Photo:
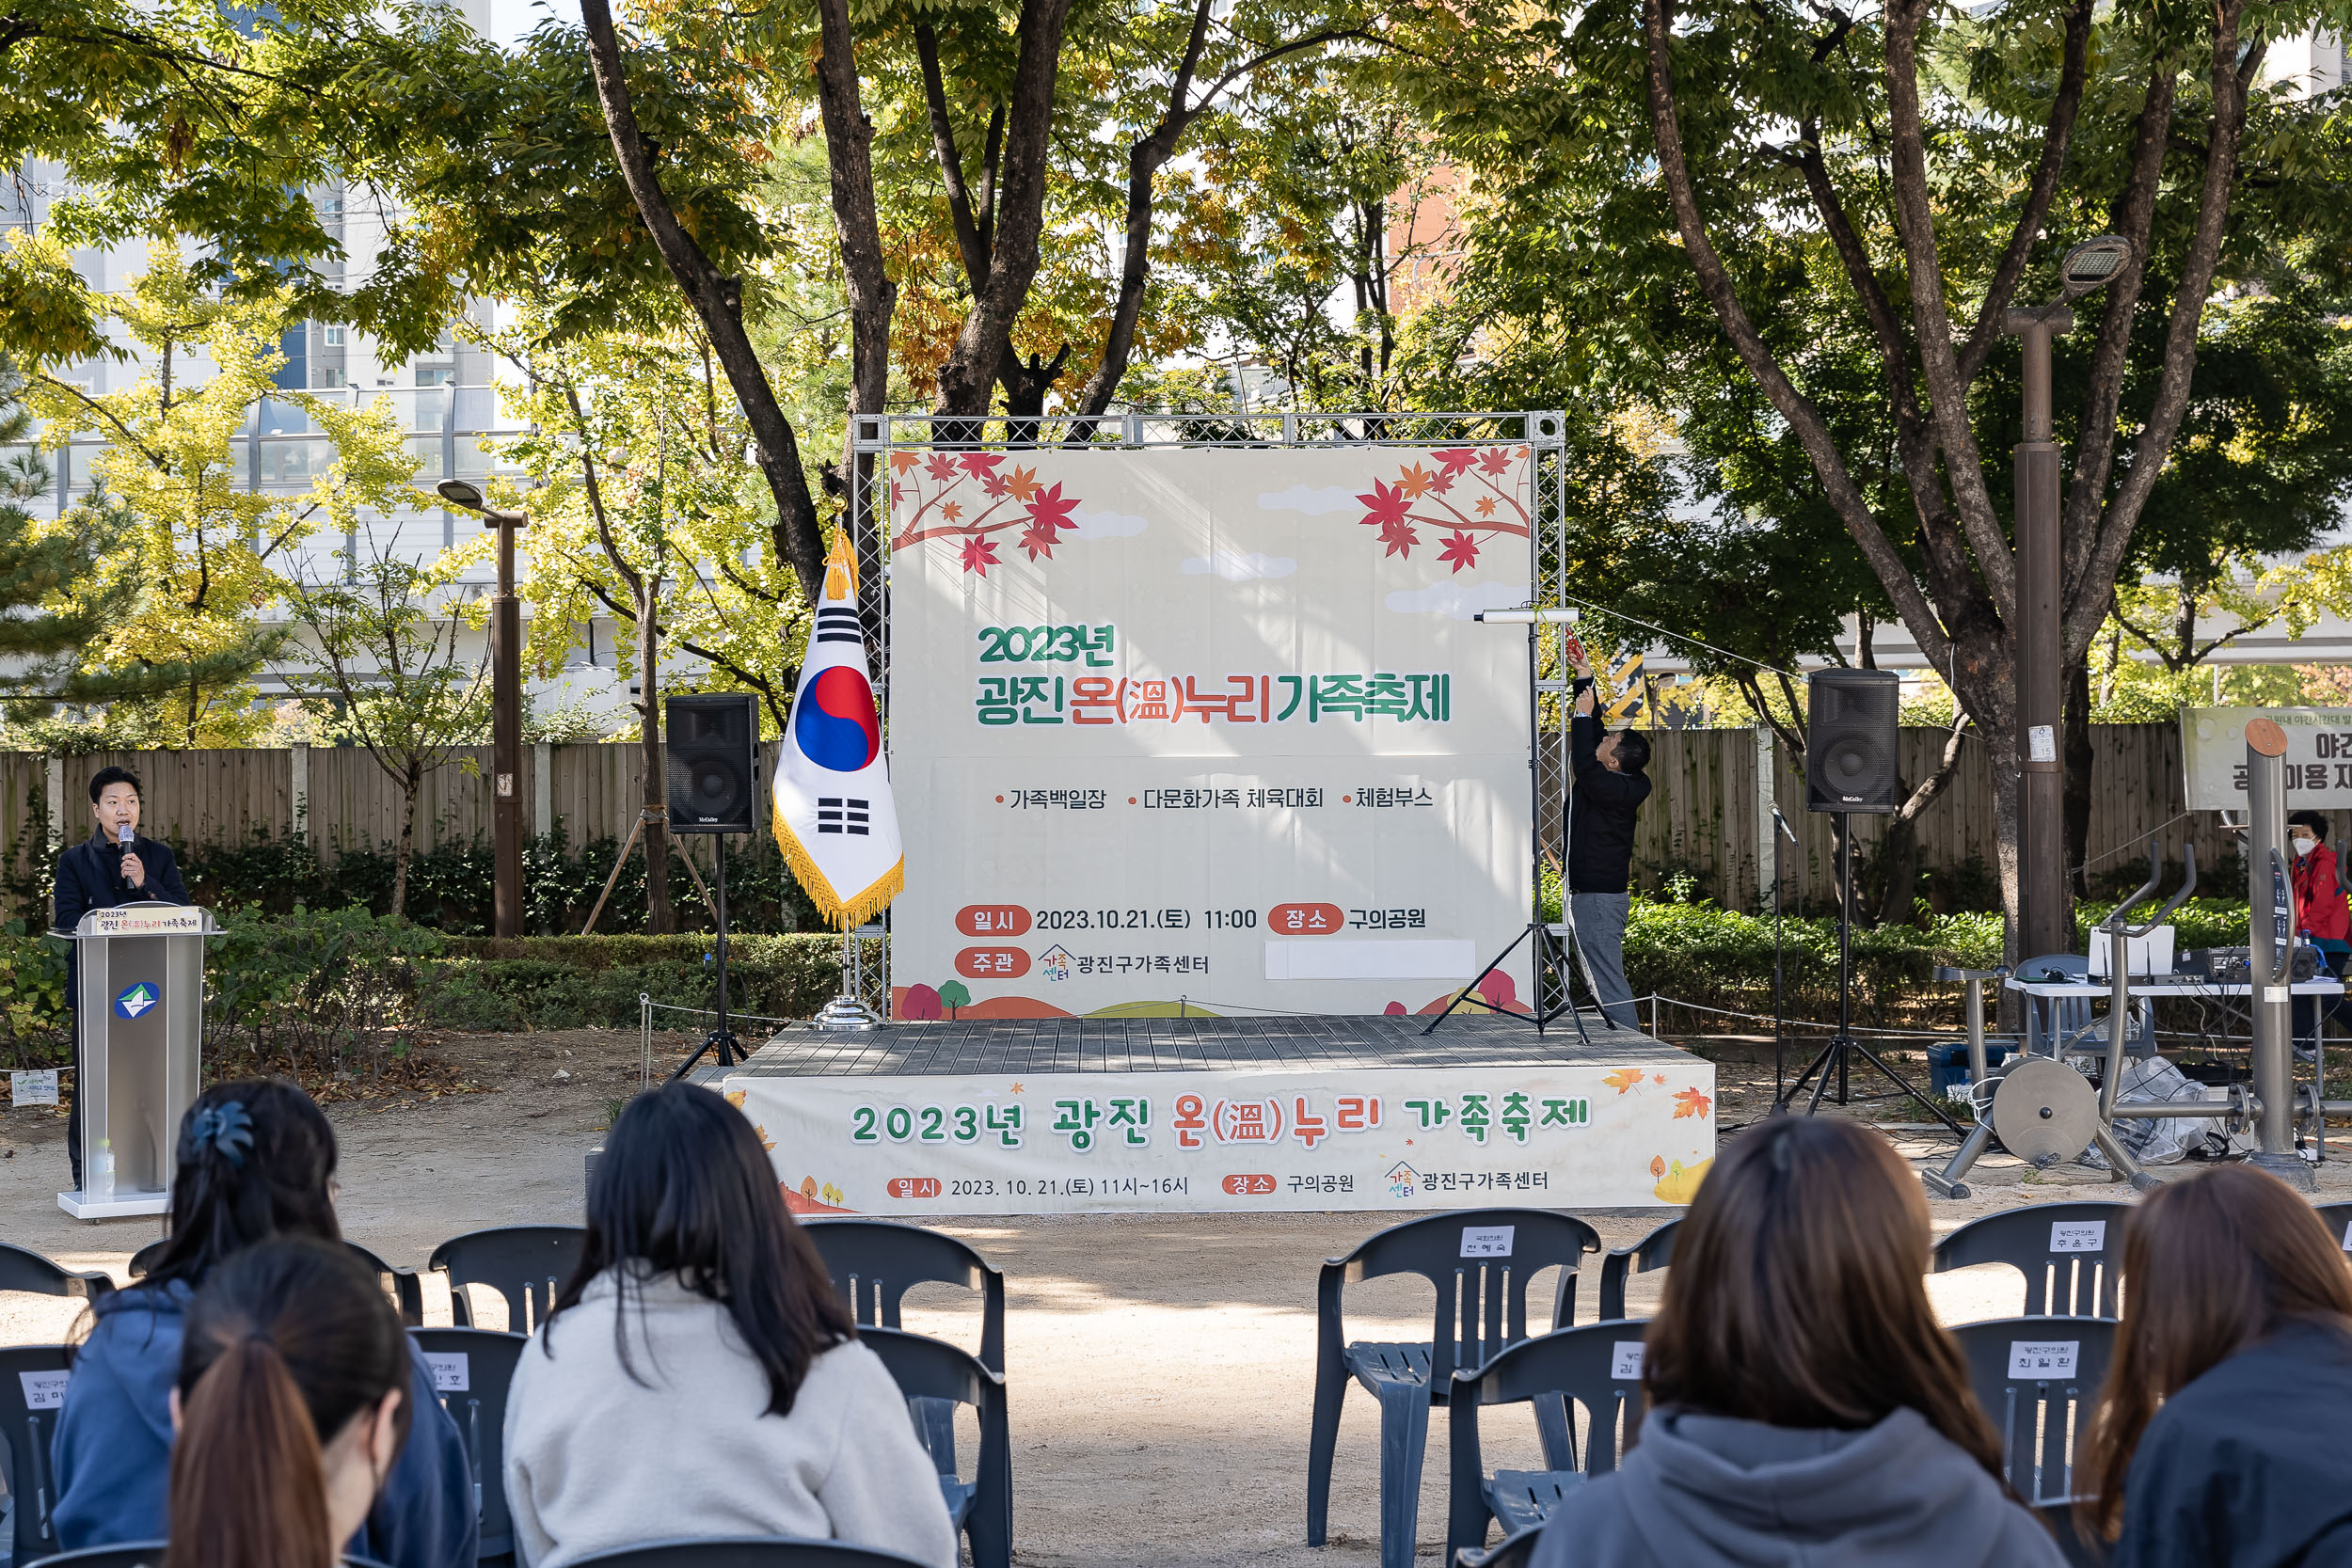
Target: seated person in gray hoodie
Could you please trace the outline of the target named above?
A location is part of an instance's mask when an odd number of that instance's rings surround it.
[[[2114,1543],[2112,1568],[2340,1568],[2352,1562],[2352,1268],[2328,1225],[2282,1181],[2250,1165],[2225,1165],[2168,1180],[2131,1213],[2124,1235],[2125,1307],[2093,1437],[2076,1468],[2086,1524]]]
[[[1658,1318],[1648,1326],[1643,1379],[1651,1409],[1621,1467],[1572,1490],[1549,1518],[1534,1555],[1537,1568],[2063,1568],[2065,1558],[2052,1536],[2000,1480],[2001,1445],[1970,1391],[1969,1370],[1954,1339],[1937,1324],[1922,1285],[1931,1245],[1928,1211],[1918,1180],[1882,1136],[1846,1120],[1774,1117],[1730,1141],[1684,1219]]]

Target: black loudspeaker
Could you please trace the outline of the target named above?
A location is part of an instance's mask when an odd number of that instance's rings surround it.
[[[1807,811],[1817,813],[1892,814],[1899,808],[1896,798],[1900,679],[1890,672],[1834,669],[1815,672],[1808,680]]]
[[[669,826],[673,833],[747,834],[753,832],[756,791],[755,745],[758,732],[755,698],[748,693],[672,696],[665,700],[667,784]]]

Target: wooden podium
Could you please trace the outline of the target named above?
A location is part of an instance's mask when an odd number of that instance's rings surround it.
[[[79,1100],[84,1186],[79,1192],[60,1193],[58,1202],[68,1213],[86,1219],[164,1213],[168,1208],[178,1126],[199,1086],[204,976],[203,939],[220,929],[208,910],[151,902],[87,911],[72,936],[77,963],[76,1026],[79,1037]]]

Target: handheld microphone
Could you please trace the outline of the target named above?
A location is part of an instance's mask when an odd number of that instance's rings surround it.
[[[118,827],[118,845],[126,851],[132,847],[134,837],[134,831],[129,823],[119,823]]]

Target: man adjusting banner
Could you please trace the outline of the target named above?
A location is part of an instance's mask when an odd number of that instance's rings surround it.
[[[858,615],[858,569],[845,534],[827,557],[824,582],[774,781],[774,829],[783,854],[822,916],[844,928],[863,924],[887,906],[903,887],[903,854]]]

